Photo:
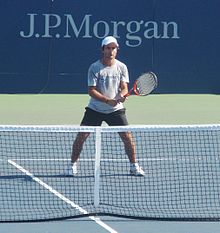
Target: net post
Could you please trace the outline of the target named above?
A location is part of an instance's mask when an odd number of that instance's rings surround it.
[[[97,127],[95,131],[96,136],[95,137],[96,141],[95,139],[95,163],[94,176],[95,180],[94,189],[94,206],[97,207],[99,206],[99,202],[100,200],[99,196],[100,180],[100,168],[101,150],[101,128],[99,127]]]

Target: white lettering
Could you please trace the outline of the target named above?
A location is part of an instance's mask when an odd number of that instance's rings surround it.
[[[29,31],[28,35],[25,35],[24,31],[20,31],[20,36],[25,38],[29,38],[33,36],[34,32],[34,24],[35,22],[34,17],[38,14],[27,14],[30,18],[29,27]]]
[[[104,21],[99,21],[95,23],[93,27],[93,30],[95,37],[100,38],[102,38],[108,35],[110,31],[108,23]],[[99,31],[101,31],[103,35],[99,35]]]
[[[137,47],[142,45],[144,39],[179,39],[178,24],[173,21],[169,22],[163,21],[159,22],[153,21],[149,21],[139,20],[141,21],[132,20],[128,22],[122,21],[102,21],[104,20],[96,21],[92,20],[93,15],[87,14],[83,17],[81,21],[77,22],[72,14],[57,15],[59,14],[44,14],[40,15],[32,13],[28,13],[28,21],[26,27],[29,29],[20,31],[20,36],[24,38],[38,37],[47,38],[75,38],[90,38],[94,37],[99,38],[103,38],[108,35],[111,34],[117,38],[122,37],[119,35],[125,35],[125,44],[129,47]],[[36,20],[43,16],[44,24],[42,25],[43,29],[40,27],[39,22],[42,22],[42,19]],[[42,35],[37,29],[45,32]]]
[[[65,14],[66,18],[66,34],[65,32],[64,38],[71,38],[71,35],[69,33],[69,24],[70,24],[77,39],[79,37],[81,30],[82,32],[83,27],[85,28],[85,32],[83,36],[81,37],[86,38],[90,38],[92,37],[89,32],[90,32],[89,28],[90,23],[90,19],[91,15],[85,15],[85,17],[84,17],[82,22],[79,28],[80,29],[78,29],[72,16],[73,15],[67,14]]]
[[[41,36],[47,38],[53,37],[50,33],[50,29],[53,29],[59,27],[61,23],[61,19],[59,15],[55,14],[43,14],[45,18],[45,25],[44,30],[45,28],[45,34]],[[51,21],[53,21],[54,24],[52,25]]]
[[[117,38],[120,36],[118,35],[119,29],[120,24],[121,26],[125,26],[127,24],[125,22],[121,21],[117,22],[115,21],[111,21],[111,22],[113,25],[113,35]]]
[[[145,23],[145,27],[147,28],[144,33],[144,37],[148,39],[154,38],[157,39],[161,37],[159,34],[158,24],[157,23],[153,21],[150,21]]]
[[[142,38],[139,36],[132,35],[140,31],[141,27],[141,24],[143,24],[143,21],[138,22],[136,21],[132,21],[127,24],[127,31],[130,32],[126,34],[126,38],[129,40],[126,40],[126,45],[132,47],[136,47],[140,45],[142,41]],[[132,42],[136,41],[136,43],[135,44],[131,44],[131,40]]]
[[[163,26],[163,36],[161,38],[167,39],[171,38],[175,39],[179,39],[180,37],[178,35],[178,27],[177,23],[173,22],[162,22]],[[171,30],[170,31],[171,35],[169,38],[168,33],[168,27],[171,26],[172,26]]]

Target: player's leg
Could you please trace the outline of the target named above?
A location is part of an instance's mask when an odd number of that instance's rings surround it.
[[[76,137],[72,147],[72,154],[71,159],[72,163],[76,162],[78,159],[83,148],[83,145],[86,140],[90,134],[91,133],[85,132],[79,132]],[[80,125],[83,126],[100,126],[102,122],[99,115],[100,115],[99,113],[88,108],[87,107]]]
[[[124,144],[126,153],[129,159],[130,163],[130,171],[131,175],[140,176],[144,176],[145,174],[145,173],[141,167],[139,165],[136,160],[136,145],[133,139],[132,133],[130,132],[119,132],[119,134]]]
[[[119,132],[119,135],[123,142],[124,143],[125,151],[127,155],[130,162],[131,167],[130,168],[130,173],[133,175],[137,175],[144,176],[145,174],[141,167],[139,165],[136,160],[136,145],[131,132]],[[111,126],[124,126],[128,125],[128,123],[125,112],[125,109],[122,109],[107,115],[105,121]]]
[[[71,162],[74,163],[78,160],[81,152],[83,148],[83,145],[86,140],[90,134],[91,133],[85,132],[79,132],[77,135],[73,144],[72,149]]]
[[[76,137],[73,143],[72,149],[71,160],[71,166],[72,174],[75,175],[77,174],[77,162],[79,158],[83,148],[84,143],[89,136],[91,134],[88,132],[79,132]],[[102,122],[102,120],[99,113],[88,108],[87,107],[80,125],[83,126],[100,126]]]
[[[132,134],[129,132],[119,132],[119,135],[123,142],[124,143],[125,151],[127,155],[130,162],[131,163],[135,163],[136,161],[136,146],[134,140],[133,142]]]
[[[131,133],[127,132],[120,132],[119,134],[124,144],[126,153],[128,157],[130,162],[136,162],[135,144],[133,140],[132,141],[132,137]],[[106,115],[106,122],[111,126],[127,126],[128,124],[127,118],[125,113],[125,109],[121,109],[119,110],[114,112]]]

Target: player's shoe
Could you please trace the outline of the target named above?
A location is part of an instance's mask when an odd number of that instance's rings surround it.
[[[77,163],[69,163],[68,166],[65,171],[64,174],[70,176],[76,176],[77,174]]]
[[[130,174],[134,176],[145,176],[145,174],[144,170],[140,167],[138,163],[131,163],[130,168]]]
[[[77,163],[72,163],[72,170],[73,176],[76,176],[78,172],[77,171]]]

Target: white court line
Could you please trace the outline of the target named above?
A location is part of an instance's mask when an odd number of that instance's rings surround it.
[[[19,158],[20,159],[14,158],[13,157],[10,159],[18,161],[70,161],[70,159],[54,158],[41,158],[43,159],[39,158],[27,158],[29,159],[23,158],[25,159]],[[174,157],[170,158],[139,158],[138,161],[146,161],[163,160],[161,161],[166,160],[176,160],[181,158],[179,157]],[[102,158],[101,161],[128,161],[128,159],[126,158]],[[95,159],[90,159],[82,158],[84,159],[80,159],[80,161],[95,161]]]
[[[30,177],[36,182],[52,193],[63,201],[70,205],[74,208],[76,209],[83,214],[89,214],[86,210],[82,208],[78,205],[74,203],[74,202],[67,198],[56,190],[44,182],[40,179],[36,177],[31,173],[27,170],[23,168],[23,167],[16,163],[12,160],[8,160],[8,164],[9,163],[25,174]],[[101,219],[93,216],[89,216],[90,219],[94,221],[99,225],[111,233],[119,233],[113,229],[109,226],[100,220]]]
[[[182,157],[181,155],[179,156],[167,158],[139,158],[138,161],[168,161],[183,160],[181,161],[190,160],[202,160],[203,158],[202,156],[198,156],[194,158],[189,157]],[[47,158],[41,158],[43,159],[37,158],[33,158],[23,159],[11,158],[12,160],[17,161],[70,161],[70,159],[54,158],[51,159]],[[116,161],[128,161],[128,159],[126,158],[117,158],[113,159],[103,158],[105,159],[101,159],[101,161],[107,161],[111,162]],[[95,159],[89,159],[83,158],[85,159],[80,159],[80,161],[91,161],[95,162]]]

